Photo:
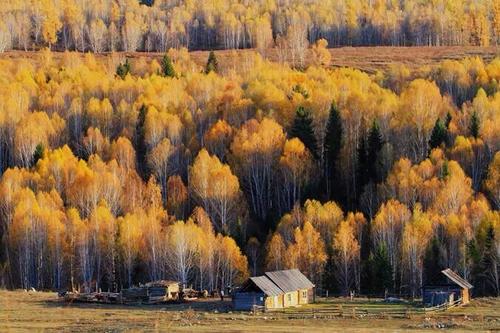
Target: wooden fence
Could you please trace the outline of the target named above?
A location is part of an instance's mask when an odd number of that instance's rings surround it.
[[[453,307],[460,306],[462,303],[462,299],[460,298],[451,303],[443,303],[443,304],[432,307],[424,308],[424,311],[427,312],[435,312],[444,311]]]
[[[264,311],[261,309],[256,309],[256,314],[263,315],[278,319],[322,319],[345,318],[409,318],[415,314],[423,314],[424,312],[422,308],[393,309],[389,310],[386,308],[372,308],[368,309],[364,308],[352,307],[332,306],[334,307],[318,307],[296,308],[276,309]]]

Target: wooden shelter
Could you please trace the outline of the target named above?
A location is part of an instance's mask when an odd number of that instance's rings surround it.
[[[470,302],[470,291],[473,287],[471,284],[449,268],[441,271],[443,278],[442,283],[429,284],[422,287],[422,292],[423,304],[427,306],[437,306],[446,304],[451,305],[455,303],[466,304]]]
[[[260,276],[256,277],[252,277],[247,280],[239,291],[233,295],[233,306],[235,310],[251,310],[255,307],[263,307],[266,309],[272,309],[283,308],[283,298],[284,292],[265,276]]]
[[[297,269],[286,270],[270,272],[266,272],[264,276],[253,277],[249,278],[243,285],[241,289],[233,295],[233,306],[235,310],[250,310],[256,307],[261,307],[267,310],[276,309],[310,303],[314,300],[314,284],[310,281]]]
[[[121,294],[123,302],[141,302],[156,303],[163,302],[171,300],[176,300],[179,296],[179,283],[175,281],[160,280],[147,283],[138,287],[131,288],[122,290]]]
[[[297,269],[292,269],[288,270],[283,270],[270,272],[266,272],[265,275],[285,293],[284,298],[284,305],[285,307],[311,303],[314,301],[314,284],[304,275]]]

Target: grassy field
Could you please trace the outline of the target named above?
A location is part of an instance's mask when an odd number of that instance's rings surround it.
[[[447,59],[462,59],[466,57],[479,57],[487,61],[500,56],[500,47],[465,47],[459,46],[457,47],[345,47],[329,49],[332,56],[331,66],[336,67],[353,67],[371,73],[379,70],[384,71],[390,66],[403,64],[413,70],[425,66],[433,66]],[[249,49],[243,50],[220,50],[215,52],[221,68],[238,68],[239,64],[245,56],[256,51]],[[8,51],[0,55],[0,59],[8,59],[15,60],[25,58],[36,61],[39,53],[18,51]],[[119,56],[127,56],[133,59],[143,58],[160,60],[163,54],[157,53],[133,52],[135,53],[118,53]],[[208,57],[208,51],[194,51],[189,54],[199,66],[204,66]],[[276,49],[269,49],[263,55],[269,60],[278,61],[278,54]],[[95,55],[99,58],[107,57],[107,53]],[[60,56],[62,52],[55,52],[55,57]],[[306,64],[311,57],[306,55]]]
[[[430,331],[439,328],[447,328],[456,331],[485,331],[500,330],[500,298],[494,298],[474,300],[470,305],[437,313],[424,313],[414,304],[389,304],[376,300],[361,299],[353,301],[335,298],[321,299],[315,304],[279,312],[253,314],[246,312],[231,312],[230,302],[221,302],[217,300],[205,300],[182,304],[131,306],[96,304],[69,304],[59,301],[55,293],[14,291],[2,291],[0,293],[0,332],[135,332],[139,331],[158,332],[333,332],[416,331]]]

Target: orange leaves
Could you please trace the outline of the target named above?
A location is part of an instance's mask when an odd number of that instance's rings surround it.
[[[341,222],[336,233],[334,237],[333,245],[334,249],[339,252],[339,259],[345,263],[350,264],[356,259],[358,258],[360,251],[360,246],[358,242],[355,237],[355,231],[352,225],[347,220]]]
[[[16,126],[14,137],[15,146],[14,146],[16,157],[22,167],[29,167],[33,160],[33,156],[36,146],[40,144],[47,148],[53,143],[57,142],[66,125],[64,120],[60,118],[58,114],[54,114],[50,119],[46,113],[42,112],[27,113]]]
[[[182,180],[178,175],[174,175],[169,178],[167,182],[167,209],[170,213],[178,218],[183,218],[185,214],[186,207],[188,200],[188,191]]]
[[[342,210],[335,202],[331,201],[322,204],[318,201],[314,200],[307,200],[304,205],[304,220],[309,221],[320,233],[327,244],[332,240],[340,222],[343,219],[344,215]]]
[[[190,190],[198,201],[215,221],[218,232],[229,233],[235,220],[235,215],[236,211],[241,205],[241,195],[238,178],[232,173],[230,168],[227,164],[222,164],[216,156],[210,156],[206,150],[202,148],[189,171],[189,186]]]
[[[163,201],[167,200],[166,199],[166,186],[168,177],[173,173],[173,165],[171,161],[171,158],[174,153],[174,148],[168,138],[165,138],[155,146],[149,153],[147,157],[147,161],[149,166],[159,182],[161,184],[163,197]]]
[[[461,206],[465,204],[470,200],[473,193],[471,186],[471,180],[465,174],[458,163],[454,161],[449,161],[448,166],[449,174],[437,195],[434,203],[432,206],[433,210],[442,215],[445,215],[457,212]]]
[[[228,149],[234,135],[234,130],[226,121],[222,120],[218,120],[204,135],[204,140],[208,150],[213,154],[215,154],[219,159],[224,160]]]
[[[328,44],[327,40],[323,39],[320,39],[316,41],[316,42],[312,47],[312,61],[314,65],[319,66],[329,66],[331,61],[331,55],[328,49],[327,50]]]
[[[294,232],[294,241],[287,247],[285,255],[285,263],[287,268],[298,268],[306,275],[313,279],[321,270],[327,259],[324,243],[320,235],[309,222],[305,222],[302,228],[296,228]]]
[[[410,126],[411,134],[411,140],[409,143],[412,149],[411,154],[412,158],[416,160],[421,160],[427,155],[428,143],[432,128],[437,118],[445,115],[449,106],[446,101],[442,97],[439,89],[434,82],[430,82],[422,79],[418,79],[411,82],[408,87],[404,89],[401,95],[401,109],[396,116],[397,126],[401,128],[406,126]]]
[[[266,266],[268,270],[280,270],[284,268],[283,259],[285,255],[286,247],[284,241],[279,233],[274,233],[269,241],[267,245]]]
[[[117,222],[118,223],[119,237],[118,243],[124,258],[128,279],[128,284],[132,285],[132,271],[137,259],[138,260],[144,249],[143,238],[143,231],[144,233],[143,222],[141,216],[137,214],[128,214],[123,217],[119,218]]]
[[[91,98],[88,103],[86,109],[87,113],[91,126],[99,128],[105,137],[110,137],[112,125],[113,107],[110,102],[107,98],[100,100],[96,98]]]
[[[117,161],[118,165],[127,171],[135,170],[136,157],[134,148],[131,143],[128,139],[123,137],[119,137],[118,139],[111,144],[110,151],[110,157]]]
[[[307,173],[311,168],[312,164],[312,160],[309,152],[301,141],[297,138],[293,138],[286,141],[284,145],[283,153],[280,159],[280,165],[284,170],[285,173],[290,175],[295,179],[302,177],[307,178]]]
[[[246,257],[242,254],[236,243],[232,238],[218,234],[216,235],[190,220],[186,222],[178,221],[166,228],[165,233],[165,256],[169,269],[177,279],[183,283],[186,283],[195,268],[206,272],[213,277],[215,277],[217,269],[224,277],[223,285],[237,282],[241,283],[248,275],[247,261]],[[218,266],[217,268],[214,258],[217,258]],[[213,285],[212,288],[217,286]]]
[[[488,191],[493,199],[494,202],[497,208],[500,208],[500,152],[497,152],[494,157],[493,160],[488,169],[488,176],[485,181],[485,186]]]
[[[182,131],[182,124],[178,116],[165,111],[159,111],[154,107],[150,107],[148,110],[145,123],[145,140],[150,147],[154,147],[159,144],[162,140],[167,139],[171,141],[175,145],[180,142]]]
[[[443,161],[442,151],[438,150],[434,150],[431,154],[430,158],[417,165],[412,165],[410,161],[406,159],[402,159],[396,162],[392,170],[386,180],[385,188],[387,197],[396,198],[410,207],[412,207],[418,202],[422,204],[425,209],[431,208],[440,213],[445,214],[452,212],[456,212],[460,206],[469,200],[472,194],[471,183],[471,179],[467,177],[457,162],[453,161]]]
[[[265,118],[260,122],[254,119],[247,121],[237,133],[231,145],[231,153],[238,159],[239,165],[243,170],[254,167],[261,167],[267,165],[272,165],[280,155],[285,141],[285,134],[282,127],[275,121],[269,118]]]

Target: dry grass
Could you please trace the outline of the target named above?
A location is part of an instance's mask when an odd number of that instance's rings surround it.
[[[2,291],[0,293],[0,332],[125,332],[145,331],[150,332],[327,332],[337,331],[350,332],[398,331],[409,329],[424,331],[437,327],[446,327],[458,330],[467,330],[484,331],[500,329],[500,315],[496,313],[500,307],[500,298],[494,298],[475,300],[468,306],[451,310],[445,313],[429,314],[419,313],[413,305],[387,304],[378,301],[360,300],[353,302],[343,299],[320,300],[318,304],[310,305],[280,313],[265,313],[254,315],[244,312],[230,312],[229,303],[216,300],[206,300],[184,304],[137,306],[90,304],[68,304],[58,301],[55,293],[14,291]],[[327,308],[341,308],[345,315],[329,318],[314,319],[309,313]],[[372,311],[378,311],[382,313],[374,317],[365,317],[361,315],[352,315],[354,309]],[[389,314],[414,308],[415,314],[405,317],[396,317]]]
[[[500,47],[491,47],[346,47],[330,49],[333,67],[353,67],[371,73],[380,70],[384,70],[393,65],[404,64],[413,70],[425,66],[433,66],[446,59],[462,59],[466,57],[479,57],[487,61],[500,56]],[[247,49],[243,50],[223,50],[215,51],[219,63],[222,68],[238,68],[238,63],[254,50]],[[8,51],[0,55],[0,59],[28,59],[34,61],[38,60],[37,52]],[[118,57],[126,56],[134,59],[143,58],[147,60],[154,59],[160,60],[163,54],[157,53],[133,52],[135,53],[117,53]],[[193,60],[200,66],[204,66],[208,57],[208,51],[195,51],[190,53]],[[268,49],[263,56],[273,61],[278,61],[277,51],[273,49]],[[103,58],[109,55],[105,53],[97,55],[98,58]],[[63,53],[54,52],[56,58]],[[306,61],[311,57],[307,54]]]

